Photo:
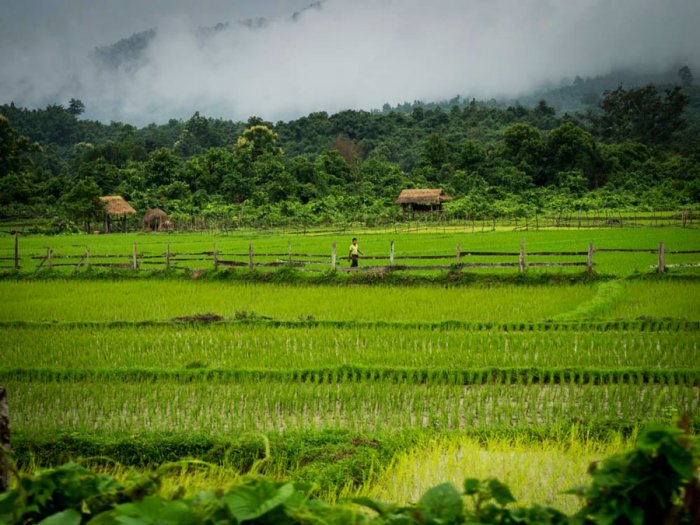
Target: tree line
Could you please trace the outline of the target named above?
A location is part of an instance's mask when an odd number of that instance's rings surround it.
[[[659,88],[651,85],[640,88],[606,91],[597,109],[583,114],[559,114],[542,99],[534,108],[459,100],[427,108],[415,103],[411,110],[374,112],[348,110],[332,115],[320,111],[292,121],[272,123],[255,116],[243,123],[205,117],[196,112],[186,121],[171,119],[168,123],[140,128],[114,121],[108,125],[80,118],[86,107],[79,99],[33,111],[9,104],[0,106],[0,214],[6,216],[51,215],[62,225],[83,225],[100,213],[99,195],[121,194],[139,211],[158,206],[178,219],[200,216],[232,216],[247,224],[324,223],[359,220],[397,220],[401,212],[392,202],[403,188],[441,187],[455,199],[444,208],[447,216],[480,218],[554,211],[605,209],[673,209],[696,206],[700,199],[700,140],[697,132],[700,89],[693,86]]]

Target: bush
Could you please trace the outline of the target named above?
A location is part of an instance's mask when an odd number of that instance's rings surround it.
[[[94,473],[76,464],[69,464],[21,478],[18,488],[0,495],[0,523],[29,523],[47,519],[46,523],[75,524],[159,523],[168,524],[240,523],[283,524],[328,523],[429,525],[490,524],[587,524],[602,523],[652,525],[697,523],[700,512],[700,484],[697,477],[700,452],[697,440],[677,429],[652,424],[641,432],[635,450],[611,457],[592,469],[592,484],[572,491],[585,499],[582,509],[570,518],[556,509],[539,505],[518,506],[508,487],[496,479],[466,479],[461,492],[448,482],[429,489],[416,504],[403,507],[359,497],[353,502],[373,511],[373,515],[341,505],[331,505],[312,497],[315,485],[302,482],[277,482],[251,475],[227,493],[205,492],[190,498],[166,500],[158,495],[158,478],[152,474],[133,478],[123,485],[111,477]],[[342,450],[329,457],[332,462]],[[260,446],[255,442],[250,450]]]

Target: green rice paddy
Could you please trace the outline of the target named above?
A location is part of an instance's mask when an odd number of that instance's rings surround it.
[[[516,270],[497,270],[494,279],[478,283],[367,284],[346,280],[321,283],[247,282],[211,279],[191,280],[186,273],[139,279],[121,278],[119,274],[72,278],[70,271],[43,276],[27,268],[0,281],[0,382],[7,388],[15,437],[38,458],[60,457],[67,438],[76,456],[95,456],[103,439],[170,443],[202,438],[224,443],[251,435],[303,435],[310,458],[287,463],[273,475],[293,477],[320,463],[337,467],[333,475],[314,467],[333,496],[364,494],[401,501],[411,500],[433,482],[468,476],[500,475],[525,500],[560,503],[558,492],[581,482],[586,463],[623,448],[630,433],[647,421],[689,414],[691,425],[700,426],[700,281],[695,268],[672,269],[667,277],[654,275],[655,254],[601,253],[595,255],[598,278],[515,283],[497,277]],[[523,236],[530,251],[584,249],[589,241],[598,247],[655,248],[661,240],[672,250],[700,249],[700,237],[694,229],[641,229],[418,234],[365,232],[360,239],[365,253],[388,253],[389,242],[394,239],[397,253],[450,254],[458,243],[463,250],[516,251]],[[21,238],[22,255],[41,254],[49,244],[56,253],[80,253],[88,243],[91,253],[129,253],[134,241],[144,253],[158,253],[167,242],[181,251],[217,250],[243,253],[251,242],[261,251],[326,251],[349,235],[128,235]],[[331,453],[312,445],[328,433],[340,432],[347,448]],[[222,465],[229,452],[208,452],[207,461]],[[190,319],[202,313],[216,314],[215,323],[195,322]],[[244,463],[228,465],[238,477],[247,467]],[[12,251],[7,237],[0,245],[3,257]],[[553,273],[582,273],[582,268],[554,269]],[[526,473],[534,469],[539,481],[531,483]],[[695,255],[668,256],[689,262]]]

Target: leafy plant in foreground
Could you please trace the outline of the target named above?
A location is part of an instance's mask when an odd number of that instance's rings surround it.
[[[0,523],[42,523],[46,525],[111,524],[318,524],[433,525],[487,524],[590,524],[679,525],[697,523],[700,511],[697,470],[700,462],[700,449],[696,438],[657,424],[648,427],[641,433],[635,450],[608,459],[592,471],[592,485],[571,491],[585,498],[584,508],[570,517],[553,508],[537,505],[519,507],[507,486],[495,479],[466,479],[462,494],[448,482],[429,489],[416,504],[404,506],[379,502],[368,498],[357,498],[354,502],[374,512],[373,516],[350,507],[330,504],[311,498],[314,486],[292,482],[276,482],[263,478],[251,477],[225,494],[218,492],[203,492],[191,498],[167,500],[157,495],[157,479],[147,476],[131,479],[124,487],[108,476],[92,473],[77,465],[70,464],[22,478],[18,488],[0,495]]]

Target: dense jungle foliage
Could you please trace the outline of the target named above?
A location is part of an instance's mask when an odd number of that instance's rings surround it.
[[[401,209],[392,203],[403,188],[441,187],[455,199],[445,206],[446,217],[471,219],[581,210],[675,210],[697,206],[700,196],[700,88],[692,86],[692,78],[682,86],[654,86],[608,91],[589,104],[587,113],[561,113],[543,99],[532,108],[456,98],[441,104],[406,104],[373,112],[348,110],[332,115],[320,111],[289,122],[270,123],[253,116],[246,122],[234,122],[193,114],[189,120],[139,128],[114,121],[108,125],[79,118],[86,108],[80,99],[34,111],[9,105],[0,106],[0,216],[51,216],[59,229],[99,221],[101,195],[121,194],[142,214],[148,207],[161,207],[178,222],[195,217],[224,217],[240,225],[323,224],[361,220],[390,222],[400,218]]]

